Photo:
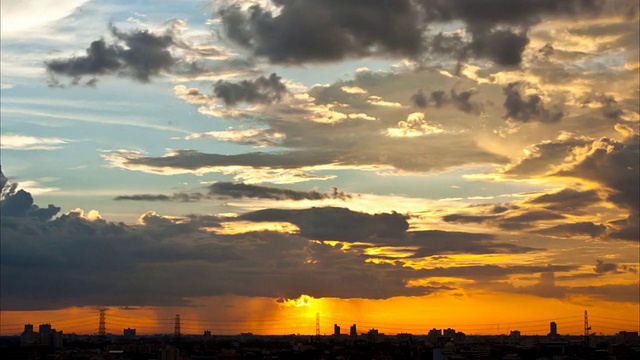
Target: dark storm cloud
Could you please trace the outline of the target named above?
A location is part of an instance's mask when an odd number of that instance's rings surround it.
[[[500,228],[506,230],[524,230],[536,226],[535,222],[553,220],[560,220],[565,218],[565,216],[555,212],[543,210],[533,210],[529,211],[524,211],[516,215],[502,217],[494,223]]]
[[[464,91],[459,93],[454,89],[450,90],[449,94],[442,90],[433,91],[428,97],[424,94],[424,89],[419,89],[416,93],[411,96],[411,100],[414,105],[418,107],[425,108],[432,104],[434,107],[439,108],[445,106],[452,106],[457,109],[467,113],[479,114],[482,109],[482,104],[473,102],[472,103],[471,98],[476,92],[473,90]]]
[[[474,214],[465,214],[455,213],[442,216],[442,220],[446,222],[466,224],[464,223],[493,223],[501,219],[510,211],[518,210],[519,206],[511,204],[483,204],[479,205],[473,205],[469,207],[474,210]],[[478,215],[476,209],[480,209],[480,215]]]
[[[527,211],[520,214],[514,216],[504,217],[502,220],[506,222],[531,222],[549,220],[557,220],[562,219],[565,217],[562,215],[554,212],[542,210],[533,210],[531,211]]]
[[[327,207],[315,208],[300,210],[291,210],[269,209],[261,210],[244,214],[238,218],[242,220],[258,221],[280,221],[291,222],[300,228],[300,235],[314,239],[325,240],[364,241],[373,238],[402,238],[409,227],[406,216],[398,213],[384,213],[372,215],[352,211],[345,208]]]
[[[23,217],[36,218],[43,221],[48,221],[58,213],[62,208],[49,204],[47,208],[41,208],[37,205],[34,204],[34,199],[30,193],[22,189],[17,191],[16,190],[18,183],[14,183],[10,184],[5,176],[0,173],[2,180],[2,197],[0,200],[0,217],[4,218],[13,217]]]
[[[618,265],[614,263],[606,263],[602,260],[598,259],[596,261],[596,266],[594,267],[594,271],[598,274],[614,273],[618,273]]]
[[[569,288],[561,286],[557,286],[555,282],[555,273],[552,269],[548,271],[541,272],[539,278],[539,282],[528,286],[516,287],[510,284],[498,284],[494,285],[494,289],[504,291],[550,298],[563,299],[567,297]]]
[[[448,267],[438,267],[426,270],[429,276],[438,277],[456,277],[478,281],[486,285],[488,281],[507,279],[510,275],[523,274],[547,274],[555,272],[564,272],[578,269],[578,266],[566,265],[548,265],[544,266],[526,265],[505,266],[489,265],[474,265],[470,266]]]
[[[432,53],[437,54],[451,56],[460,63],[461,62],[469,58],[470,54],[469,53],[468,42],[464,40],[462,36],[458,33],[450,34],[444,34],[441,32],[429,38],[429,48]]]
[[[470,47],[476,57],[489,59],[496,64],[504,66],[518,66],[522,60],[522,54],[529,41],[527,35],[523,32],[518,33],[507,30],[492,30],[488,31],[479,31],[474,34]]]
[[[527,200],[528,203],[544,205],[548,210],[565,211],[572,211],[579,210],[593,204],[600,203],[601,199],[596,190],[590,190],[582,191],[570,188],[565,188],[558,192],[546,194]]]
[[[1,165],[0,168],[0,189],[2,192],[3,195],[5,191],[5,186],[6,188],[9,183],[9,181],[8,179],[4,174],[1,169]]]
[[[295,235],[272,232],[253,232],[235,235],[225,235],[209,232],[211,227],[219,227],[220,218],[191,215],[181,219],[167,218],[150,211],[141,217],[141,224],[133,226],[97,219],[92,221],[83,217],[81,212],[71,212],[47,222],[31,217],[3,217],[0,274],[3,290],[3,308],[9,310],[36,310],[57,309],[73,306],[166,306],[189,305],[189,298],[230,294],[234,295],[295,298],[302,294],[321,297],[384,299],[396,296],[419,296],[453,288],[439,285],[406,287],[408,280],[448,276],[488,283],[507,279],[509,275],[572,270],[574,266],[462,266],[450,268],[415,269],[408,267],[367,262],[364,254],[309,240],[315,238],[384,239],[385,244],[414,245],[422,249],[424,255],[440,252],[449,253],[517,253],[537,250],[492,242],[493,235],[437,231],[407,233],[406,216],[394,213],[370,215],[337,208],[314,208],[303,210],[265,210],[242,215],[240,221],[289,221],[301,227],[301,234]],[[588,292],[598,295],[596,287]]]
[[[381,0],[377,1],[355,0],[349,1],[327,0],[277,0],[273,3],[280,7],[277,15],[259,5],[254,5],[244,12],[239,5],[228,6],[219,11],[225,32],[229,39],[251,51],[254,55],[265,57],[274,63],[283,63],[298,64],[305,62],[334,61],[349,57],[364,56],[374,54],[389,54],[397,56],[416,56],[422,49],[422,26],[419,22],[419,15],[409,0]]]
[[[367,1],[363,0],[340,1],[336,0],[278,0],[273,3],[279,7],[277,14],[257,4],[244,10],[237,4],[222,8],[219,12],[225,33],[230,40],[247,49],[254,55],[267,58],[274,63],[300,64],[307,62],[335,61],[349,57],[373,55],[388,55],[400,57],[415,57],[425,53],[429,47],[432,52],[450,54],[460,61],[473,57],[484,58],[502,66],[516,66],[521,63],[522,53],[529,42],[527,31],[531,26],[541,21],[543,16],[576,16],[598,9],[599,0],[536,1],[532,0],[513,2],[505,0],[475,1],[459,0],[455,1],[425,0],[415,2],[404,0]],[[469,41],[456,34],[439,34],[429,37],[423,36],[425,29],[436,23],[461,21],[471,37]]]
[[[416,91],[416,93],[411,96],[411,100],[414,105],[421,108],[426,108],[428,104],[428,100],[430,100],[425,96],[423,88]]]
[[[620,302],[626,302],[636,304],[640,301],[638,290],[639,283],[634,283],[630,284],[622,284],[624,285],[611,284],[598,286],[568,287],[567,292],[571,294],[584,295],[600,300]]]
[[[582,106],[594,105],[592,104],[599,105],[599,106],[603,115],[607,118],[615,120],[618,120],[623,113],[623,109],[613,96],[605,94],[591,94],[582,99]]]
[[[511,204],[507,204],[503,205],[492,205],[490,212],[494,214],[501,214],[510,210],[515,210],[519,209],[519,206]]]
[[[446,215],[441,218],[446,222],[459,223],[483,223],[487,221],[492,220],[496,218],[496,216],[471,215],[456,214],[449,214],[451,215]]]
[[[57,309],[73,306],[166,306],[189,305],[189,298],[229,294],[243,296],[287,297],[291,299],[305,293],[317,297],[364,298],[382,299],[397,296],[419,296],[451,288],[443,286],[407,287],[405,282],[423,275],[422,271],[393,265],[368,263],[360,254],[344,251],[340,248],[312,241],[303,236],[269,232],[253,232],[236,235],[225,235],[211,232],[211,228],[221,228],[218,217],[191,215],[180,219],[163,217],[151,211],[140,217],[140,225],[127,225],[99,219],[89,220],[79,211],[72,211],[51,221],[25,216],[3,216],[0,261],[4,308],[12,310],[34,310]],[[391,236],[401,234],[408,228],[406,217],[396,214],[365,215],[344,209],[330,208],[291,212],[314,233],[330,233],[335,225],[363,227],[365,236]],[[259,220],[272,211],[250,213]],[[344,214],[350,220],[339,223]]]
[[[520,178],[531,176],[540,176],[550,171],[559,165],[564,164],[566,158],[572,155],[573,150],[577,147],[588,145],[592,143],[592,140],[580,137],[567,137],[562,139],[546,141],[535,145],[530,149],[532,154],[506,170],[505,174],[509,176],[514,176]]]
[[[209,186],[209,195],[225,198],[258,198],[280,200],[311,200],[334,199],[339,199],[343,200],[350,199],[351,195],[339,190],[335,187],[328,193],[322,193],[315,190],[305,191],[300,191],[240,183],[222,182],[218,182]]]
[[[214,84],[214,92],[215,96],[223,100],[226,105],[233,106],[240,102],[253,103],[270,103],[278,101],[287,93],[286,85],[282,82],[280,77],[273,73],[267,78],[261,76],[252,81],[243,80],[243,81],[236,83],[220,80]]]
[[[639,143],[639,135],[633,135],[620,142],[606,138],[593,142],[589,153],[569,170],[560,171],[555,175],[577,177],[598,182],[606,187],[609,191],[606,199],[611,202],[630,212],[626,222],[615,224],[621,226],[618,230],[613,232],[611,236],[627,240],[640,241],[640,226],[638,218],[640,211],[640,171],[638,163],[640,156]]]
[[[209,191],[205,194],[200,192],[181,192],[170,195],[156,194],[142,194],[117,196],[114,200],[149,201],[168,201],[191,202],[217,198],[218,199],[235,198],[233,199],[248,198],[268,199],[277,200],[313,200],[336,199],[344,200],[351,199],[352,195],[332,186],[329,192],[323,193],[315,190],[303,191],[261,186],[241,183],[223,182],[217,182],[207,187]]]
[[[495,291],[499,291],[532,295],[542,297],[561,299],[569,298],[574,295],[583,296],[596,300],[636,303],[640,300],[638,294],[638,283],[619,285],[581,286],[574,287],[558,285],[555,283],[556,279],[568,280],[589,278],[591,274],[574,274],[556,277],[555,272],[559,271],[558,267],[549,267],[547,271],[540,271],[539,282],[533,285],[517,287],[505,282],[495,282],[482,284],[485,289],[489,288]],[[567,271],[571,269],[565,269],[560,271]]]
[[[423,6],[429,21],[449,21],[459,19],[478,27],[482,26],[487,27],[497,23],[516,24],[525,24],[539,21],[541,16],[559,14],[575,14],[599,8],[603,1],[593,0],[522,0],[515,2],[508,0],[488,0],[484,1],[464,0],[418,0]]]
[[[417,245],[421,247],[414,253],[413,257],[425,257],[440,254],[517,254],[528,253],[545,249],[525,247],[510,243],[503,243],[492,241],[496,239],[493,235],[485,234],[431,230],[429,231],[419,231],[409,233],[408,244]]]
[[[570,238],[574,236],[588,236],[594,238],[604,235],[608,229],[606,225],[587,222],[564,223],[539,229],[535,223],[540,221],[557,220],[565,219],[565,213],[580,213],[583,208],[600,201],[596,191],[579,191],[567,188],[555,193],[546,194],[528,199],[524,203],[545,205],[543,210],[532,208],[526,211],[521,210],[516,206],[509,207],[505,206],[495,206],[488,211],[484,210],[482,215],[456,214],[443,215],[442,219],[447,222],[464,224],[469,223],[476,223],[494,226],[507,230],[527,230],[533,233],[556,237]],[[496,207],[499,212],[495,212]]]
[[[246,166],[258,168],[281,168],[288,169],[323,164],[332,162],[333,158],[332,153],[324,153],[308,151],[294,151],[279,153],[257,152],[231,155],[217,154],[207,154],[191,150],[180,150],[171,155],[162,157],[136,158],[130,158],[127,162],[132,165],[145,165],[149,166],[195,170],[208,166]]]
[[[441,22],[463,21],[466,25],[466,30],[471,36],[471,41],[465,41],[459,34],[437,34],[431,38],[432,50],[436,53],[449,53],[460,61],[472,56],[488,59],[498,65],[505,66],[516,66],[521,63],[523,51],[530,41],[526,31],[533,25],[541,21],[543,16],[570,16],[592,11],[597,9],[598,0],[568,0],[564,1],[542,0],[527,0],[514,2],[507,0],[471,1],[467,0],[421,0],[422,7],[426,14],[426,23]]]
[[[110,25],[110,30],[116,42],[108,45],[104,39],[96,40],[87,48],[85,56],[80,56],[69,59],[52,60],[46,63],[47,71],[54,75],[63,75],[78,79],[84,76],[94,76],[110,74],[129,76],[141,82],[148,82],[152,76],[158,75],[163,70],[168,70],[175,62],[168,48],[174,44],[172,37],[167,35],[159,36],[144,30],[125,32],[119,30],[114,25]]]
[[[549,123],[558,122],[564,115],[562,111],[557,109],[547,109],[541,97],[538,94],[524,95],[523,83],[519,82],[513,82],[504,87],[503,91],[505,95],[505,100],[503,105],[506,111],[504,117],[510,119],[523,122],[538,121],[545,123]]]
[[[161,194],[144,194],[126,195],[118,196],[113,199],[118,201],[122,200],[143,201],[171,201],[190,202],[199,201],[203,199],[207,198],[207,196],[203,194],[195,192],[191,193],[183,192],[175,193],[170,196]]]
[[[297,297],[301,294],[309,294],[314,297],[367,298],[381,299],[396,296],[417,296],[449,288],[445,287],[405,287],[406,281],[420,276],[422,271],[385,264],[379,265],[365,262],[361,256],[343,251],[338,247],[312,242],[303,237],[271,232],[257,232],[238,235],[220,235],[200,230],[198,226],[209,221],[191,217],[177,222],[152,213],[144,214],[143,225],[131,226],[99,220],[90,221],[73,212],[48,223],[24,218],[7,218],[2,221],[1,273],[3,290],[3,308],[15,310],[34,310],[64,308],[70,306],[159,306],[186,305],[191,297],[233,294],[242,296]]]
[[[478,57],[486,58],[497,64],[507,66],[518,65],[522,59],[522,53],[525,47],[529,42],[526,32],[531,26],[541,21],[544,16],[570,16],[588,13],[594,13],[600,8],[603,1],[597,0],[524,0],[515,2],[508,0],[490,0],[484,1],[462,0],[419,0],[426,15],[426,22],[449,22],[457,20],[463,21],[466,25],[466,29],[471,35],[471,42],[463,45],[462,39],[455,36],[450,36],[444,48],[455,49],[459,52],[471,51]]]
[[[602,224],[595,224],[591,222],[578,222],[576,223],[572,223],[562,224],[538,230],[534,231],[536,233],[552,236],[568,238],[571,238],[575,236],[589,236],[593,238],[599,237],[605,233],[608,227]]]
[[[27,216],[27,213],[33,204],[33,198],[30,193],[23,190],[19,190],[14,194],[12,194],[3,199],[0,208],[1,214],[2,216],[25,217]]]
[[[157,194],[158,195],[150,194],[139,194],[135,195],[127,195],[117,196],[114,200],[124,200],[145,201],[170,201],[173,199],[170,196]]]
[[[440,231],[436,230],[407,232],[408,228],[407,216],[395,213],[369,214],[356,212],[343,208],[325,207],[300,210],[267,209],[241,215],[239,220],[262,221],[283,221],[295,224],[300,230],[300,235],[313,239],[322,240],[335,240],[351,242],[367,242],[380,246],[399,247],[408,246],[416,248],[410,258],[422,258],[440,254],[484,254],[507,253],[525,253],[542,250],[537,248],[525,247],[514,244],[496,242],[494,235],[473,233]],[[376,257],[385,258],[384,254]]]

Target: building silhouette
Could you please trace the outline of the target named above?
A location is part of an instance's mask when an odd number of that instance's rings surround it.
[[[63,344],[63,331],[57,331],[51,327],[51,324],[47,323],[39,325],[38,332],[33,332],[33,324],[27,324],[24,326],[24,330],[21,334],[20,339],[21,346],[28,346],[39,345],[57,348],[61,348]]]
[[[456,332],[454,329],[448,328],[444,330],[443,331],[443,336],[450,339],[455,339],[456,337]]]
[[[126,338],[132,338],[136,337],[136,329],[128,328],[124,329],[123,330],[123,336]]]
[[[358,335],[357,334],[356,324],[353,324],[350,328],[350,336],[351,340],[357,340]]]
[[[548,335],[548,336],[553,337],[557,336],[558,335],[557,330],[557,324],[554,322],[550,322],[550,331]]]
[[[369,331],[367,334],[367,341],[371,343],[376,343],[380,342],[380,334],[378,330],[373,328],[369,330]]]
[[[36,335],[38,334],[33,331],[33,325],[31,324],[27,324],[25,325],[24,326],[24,330],[21,334],[21,346],[28,346],[35,345],[36,343]]]
[[[442,337],[442,331],[443,330],[434,328],[430,330],[427,336],[427,341],[431,344],[435,344],[438,340],[438,338]]]

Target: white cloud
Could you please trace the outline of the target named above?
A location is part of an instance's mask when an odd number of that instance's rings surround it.
[[[46,193],[53,192],[60,190],[60,188],[54,187],[42,187],[40,183],[36,181],[26,180],[19,182],[19,188],[23,189],[28,192],[35,196],[38,196]]]
[[[61,19],[71,14],[77,8],[87,2],[87,0],[6,0],[1,2],[1,23],[0,28],[3,39],[18,37],[26,34],[33,35],[34,30],[38,31],[53,21]]]
[[[4,149],[19,150],[54,150],[61,149],[62,145],[66,144],[68,140],[59,138],[47,137],[40,137],[12,134],[2,134],[0,137],[1,141],[0,148]]]

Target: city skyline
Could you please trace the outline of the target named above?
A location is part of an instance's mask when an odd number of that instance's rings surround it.
[[[622,319],[636,332],[640,326],[640,10],[636,0],[340,0],[138,0],[26,0],[1,3],[0,184],[0,316],[4,324],[24,324],[40,319],[84,319],[104,307],[114,316],[162,320],[181,314],[184,319],[215,319],[219,324],[258,320],[273,331],[308,332],[318,312],[325,318],[350,320],[341,324],[395,324],[408,330],[421,324],[446,327],[461,324],[472,330],[490,324],[506,326],[544,319],[559,319],[588,310],[593,319]]]
[[[194,319],[184,318],[177,314],[174,318],[152,319],[137,318],[128,316],[109,315],[106,308],[104,320],[98,314],[54,321],[38,321],[22,324],[4,324],[1,336],[19,335],[24,330],[37,324],[53,327],[68,334],[87,335],[101,335],[100,330],[104,322],[103,335],[126,336],[124,330],[133,330],[134,336],[165,335],[175,335],[177,321],[178,334],[182,336],[192,336],[206,333],[225,336],[251,333],[257,335],[286,335],[290,334],[315,336],[316,317],[308,319],[296,318],[299,323],[309,323],[296,328],[306,330],[294,332],[285,331],[296,327],[283,327],[283,321],[259,319],[217,322],[212,319]],[[542,319],[518,322],[479,324],[412,324],[361,322],[359,328],[357,323],[350,323],[348,319],[339,319],[329,316],[324,317],[319,316],[320,336],[335,336],[336,328],[345,339],[353,335],[353,329],[359,338],[372,330],[388,336],[394,336],[399,334],[428,335],[437,329],[442,337],[444,330],[471,336],[492,336],[517,334],[517,336],[547,336],[552,338],[559,336],[577,336],[584,335],[585,318],[581,315],[567,316],[560,318]],[[615,335],[621,331],[638,332],[638,324],[632,320],[592,316],[588,321],[588,334],[601,335]],[[64,331],[64,329],[81,329],[74,331]],[[331,328],[331,331],[323,331]]]

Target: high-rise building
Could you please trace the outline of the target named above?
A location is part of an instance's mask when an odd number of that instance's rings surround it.
[[[136,329],[128,328],[124,329],[123,330],[123,336],[126,338],[132,338],[136,337]]]
[[[550,322],[550,331],[548,335],[549,336],[553,336],[551,337],[557,336],[557,324],[554,322]]]
[[[52,329],[51,324],[47,323],[45,324],[40,324],[38,334],[39,332],[39,344],[42,345],[46,345],[50,346],[53,345],[52,340]]]
[[[443,330],[434,328],[430,330],[427,336],[427,339],[430,344],[434,344],[437,343],[438,339],[438,338],[442,336],[442,331]]]
[[[40,345],[52,346],[53,347],[58,348],[62,347],[63,336],[63,332],[52,329],[51,324],[48,323],[39,325],[39,332],[33,332],[34,328],[32,324],[26,324],[20,338],[21,346]]]
[[[24,330],[21,334],[21,346],[27,346],[34,345],[36,342],[36,333],[34,333],[32,324],[27,324],[25,325],[24,326]]]
[[[350,336],[351,340],[357,340],[357,333],[356,324],[353,324],[350,328]]]
[[[340,337],[340,326],[339,326],[336,324],[334,324],[334,334],[333,332],[334,337]]]
[[[443,336],[451,339],[455,339],[456,337],[456,332],[454,329],[448,328],[444,330],[443,331]]]
[[[370,329],[368,333],[367,334],[367,338],[368,342],[373,343],[378,343],[380,340],[380,335],[377,329]]]
[[[640,338],[637,332],[620,331],[620,332],[616,334],[616,344],[633,343],[638,343]]]
[[[63,331],[57,331],[53,330],[50,335],[51,337],[51,346],[55,348],[62,348],[63,344]]]

